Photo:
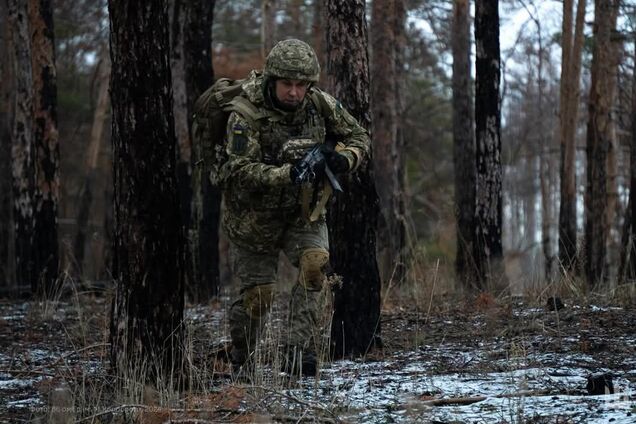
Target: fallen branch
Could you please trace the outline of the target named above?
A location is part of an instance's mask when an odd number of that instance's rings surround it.
[[[335,421],[329,418],[324,418],[309,416],[311,417],[301,417],[286,415],[273,415],[272,417],[275,421],[299,423],[304,422],[318,422],[330,424],[335,424]]]
[[[57,374],[55,374],[50,372],[39,370],[32,370],[24,369],[26,370],[10,369],[0,369],[1,374],[2,373],[15,374],[20,374],[39,375],[53,377]]]
[[[463,405],[469,405],[475,403],[481,402],[489,398],[488,396],[475,396],[473,397],[468,397],[446,398],[429,400],[424,402],[424,404],[432,406]],[[490,398],[506,398],[527,397],[547,395],[551,392],[548,390],[540,390],[538,391],[522,391],[510,393],[506,393],[493,396]]]
[[[424,402],[424,404],[432,406],[462,405],[467,405],[483,401],[487,399],[487,396],[477,396],[475,397],[448,398],[446,398],[429,400]]]

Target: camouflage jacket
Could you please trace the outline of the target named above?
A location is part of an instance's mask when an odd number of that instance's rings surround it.
[[[275,244],[282,233],[288,220],[297,218],[300,214],[300,187],[292,185],[289,175],[291,167],[316,143],[324,143],[326,135],[335,136],[345,145],[340,152],[348,158],[351,170],[355,170],[369,155],[369,135],[345,109],[330,95],[316,88],[311,88],[300,108],[293,112],[287,112],[268,106],[263,98],[262,77],[253,71],[243,85],[247,102],[245,112],[235,111],[230,114],[227,126],[226,148],[228,159],[219,172],[224,189],[226,209],[222,225],[230,239],[235,243],[260,250],[267,245]]]

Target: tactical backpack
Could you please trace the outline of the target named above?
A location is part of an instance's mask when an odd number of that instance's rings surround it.
[[[230,101],[244,93],[242,86],[243,80],[233,80],[226,78],[221,78],[203,93],[195,102],[192,130],[193,178],[193,188],[195,194],[201,190],[202,184],[206,179],[211,178],[211,182],[217,186],[220,182],[218,178],[220,168],[227,159],[223,141],[225,137],[227,123],[230,113],[234,110],[230,105]]]

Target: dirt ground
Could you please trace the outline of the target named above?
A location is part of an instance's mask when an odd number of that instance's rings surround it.
[[[0,422],[172,423],[251,422],[334,422],[541,423],[636,422],[636,307],[611,305],[598,299],[578,300],[563,299],[563,309],[548,308],[545,299],[530,301],[520,299],[497,301],[486,295],[467,301],[439,298],[420,309],[406,302],[385,306],[382,317],[382,348],[363,358],[324,363],[318,377],[291,381],[277,370],[276,361],[266,359],[248,382],[232,380],[220,346],[227,342],[226,298],[208,305],[187,307],[186,316],[192,388],[184,392],[148,386],[134,378],[118,380],[111,375],[108,360],[108,332],[109,292],[74,293],[58,302],[0,300]],[[275,330],[284,327],[284,309],[274,311],[262,344],[276,345]],[[605,376],[601,383],[613,387],[601,388],[601,394],[589,394],[589,376]]]

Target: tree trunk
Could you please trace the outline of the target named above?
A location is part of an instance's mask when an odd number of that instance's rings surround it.
[[[545,56],[541,24],[538,19],[534,19],[537,28],[538,40],[537,98],[537,110],[535,126],[539,132],[539,152],[536,158],[537,164],[536,169],[538,170],[541,201],[541,231],[542,237],[541,244],[544,256],[545,265],[544,268],[544,278],[550,284],[553,274],[553,257],[551,236],[552,220],[551,182],[550,173],[552,172],[550,150],[551,146],[550,139],[545,130],[544,97],[545,92],[544,77],[544,60]],[[534,198],[530,205],[530,210],[534,212]],[[531,226],[533,232],[530,234],[534,234],[534,228]],[[535,169],[533,160],[533,170]],[[533,188],[533,195],[535,191]]]
[[[469,0],[455,0],[453,4],[453,26],[452,35],[453,69],[452,81],[453,97],[453,153],[455,176],[455,205],[457,236],[457,250],[455,264],[458,279],[467,287],[475,280],[475,264],[473,257],[475,222],[475,184],[476,178],[474,128],[474,121],[471,80],[471,64],[470,57],[471,45]]]
[[[12,32],[5,0],[1,0],[4,7],[0,7],[0,48],[7,53],[4,60],[0,60],[0,101],[0,286],[13,286],[15,282],[13,234],[12,179],[11,169],[12,123],[14,118],[13,106],[14,86],[13,82],[15,77],[13,55]]]
[[[50,0],[29,0],[29,22],[32,41],[31,50],[32,58],[33,84],[35,171],[34,224],[33,257],[35,280],[31,281],[32,293],[45,293],[49,298],[58,279],[59,259],[57,224],[57,213],[59,201],[59,189],[60,183],[59,170],[60,162],[57,123],[57,90],[54,45],[53,8]]]
[[[501,150],[501,120],[499,91],[500,81],[500,58],[498,0],[476,0],[475,37],[477,47],[476,64],[476,94],[475,111],[476,133],[476,194],[474,259],[476,264],[477,278],[477,288],[482,289],[491,288],[501,288],[503,272],[502,223],[502,181]]]
[[[586,279],[590,288],[606,279],[605,269],[606,245],[608,231],[606,219],[608,195],[607,184],[607,160],[611,134],[611,110],[613,99],[614,85],[612,81],[612,56],[611,33],[615,26],[614,10],[617,6],[614,0],[595,0],[594,40],[589,101],[587,135],[587,188],[585,200],[586,223],[585,228],[585,269]]]
[[[211,184],[206,175],[201,178],[200,193],[192,193],[192,183],[191,178],[192,168],[191,163],[192,149],[189,143],[187,161],[185,156],[181,156],[182,164],[178,171],[180,191],[185,190],[185,180],[189,191],[188,200],[193,199],[196,211],[190,211],[188,216],[192,216],[192,222],[187,228],[197,232],[198,237],[191,237],[193,263],[197,264],[194,270],[194,290],[196,302],[205,302],[218,295],[220,287],[219,252],[219,233],[221,192],[219,188]],[[215,1],[199,0],[188,2],[185,11],[186,16],[184,37],[185,79],[186,84],[188,128],[192,127],[195,100],[213,83],[214,77],[212,65],[211,34]],[[194,160],[198,162],[200,154],[194,153]]]
[[[636,225],[634,221],[636,220],[636,72],[633,72],[632,81],[632,94],[631,117],[632,130],[630,152],[630,182],[629,199],[623,229],[621,259],[618,277],[619,282],[632,281],[636,280]],[[634,38],[634,45],[636,49],[636,36]],[[636,50],[635,51],[634,59],[636,60]]]
[[[169,0],[170,40],[170,56],[173,97],[173,110],[175,122],[175,129],[177,140],[176,158],[177,164],[176,171],[180,210],[180,216],[185,243],[183,251],[185,256],[186,293],[189,298],[196,299],[197,284],[201,279],[195,279],[195,264],[192,260],[193,252],[197,251],[185,236],[189,232],[191,225],[191,213],[192,191],[190,183],[191,175],[191,144],[188,113],[185,68],[185,58],[184,43],[187,8],[187,1],[179,0]]]
[[[397,78],[396,5],[393,0],[373,2],[371,42],[372,43],[371,84],[372,127],[374,158],[375,182],[378,193],[383,218],[380,222],[379,253],[381,276],[383,282],[401,282],[404,276],[405,263],[402,255],[404,244],[404,233],[399,208],[402,188],[400,182],[400,164],[397,135],[398,131],[398,93],[400,86],[395,82],[402,82]]]
[[[264,59],[274,45],[276,24],[275,25],[276,11],[276,0],[262,0],[262,16],[261,31],[262,51],[261,49],[262,58]],[[319,4],[322,2],[316,2]]]
[[[393,197],[393,208],[395,212],[395,232],[393,236],[394,246],[398,263],[393,279],[398,282],[402,282],[406,277],[409,255],[408,237],[407,198],[407,185],[405,152],[406,146],[403,129],[406,123],[404,118],[406,111],[404,96],[407,78],[405,68],[405,55],[407,40],[406,34],[407,14],[405,0],[395,0],[395,10],[393,23],[394,27],[395,59],[395,72],[396,78],[394,82],[395,89],[397,125],[396,136],[395,162],[397,185],[397,190]]]
[[[145,365],[150,373],[148,377],[161,378],[165,381],[179,381],[180,368],[179,351],[182,341],[184,294],[182,253],[183,243],[179,219],[179,207],[175,174],[175,152],[176,140],[173,120],[167,7],[165,3],[148,0],[135,1],[109,0],[109,8],[111,28],[110,35],[112,71],[111,78],[112,132],[114,168],[114,202],[115,208],[113,273],[117,286],[112,311],[110,332],[112,365],[123,376],[133,368],[138,370]]]
[[[92,201],[99,155],[103,136],[104,125],[108,115],[109,109],[109,84],[111,67],[109,54],[107,46],[103,46],[101,53],[97,71],[98,94],[93,117],[93,120],[85,164],[85,178],[80,192],[79,201],[79,209],[77,221],[77,232],[74,244],[74,255],[80,276],[87,278],[83,273],[83,266],[85,250],[85,244]]]
[[[26,3],[18,0],[8,0],[9,21],[12,27],[15,68],[15,77],[14,117],[12,125],[12,169],[14,216],[16,276],[16,285],[21,286],[31,286],[38,280],[34,267],[33,259],[34,225],[35,169],[35,150],[33,145],[34,135],[32,114],[33,110],[33,89],[31,54],[31,42],[28,25],[27,7]]]
[[[289,0],[289,12],[291,20],[292,26],[292,36],[300,39],[304,38],[304,33],[303,16],[301,8],[304,1],[302,0]]]
[[[576,132],[580,91],[579,84],[581,69],[584,24],[586,0],[579,0],[577,5],[576,22],[573,36],[572,20],[573,0],[564,0],[562,31],[562,62],[560,96],[561,181],[560,191],[561,195],[559,214],[559,259],[561,268],[567,273],[573,269],[577,256],[576,173]]]
[[[378,204],[378,199],[375,189],[372,170],[372,162],[368,161],[353,175],[342,180],[344,192],[348,195],[337,198],[329,211],[329,222],[331,250],[331,262],[334,272],[343,278],[342,287],[336,290],[331,334],[334,355],[338,357],[364,354],[373,346],[380,331],[380,280],[375,257]],[[332,93],[341,100],[348,111],[366,128],[370,126],[369,107],[369,75],[367,47],[367,30],[365,16],[365,2],[361,0],[327,0],[326,5],[326,49],[328,53],[327,72]]]
[[[314,10],[312,28],[312,37],[313,47],[319,59],[319,63],[324,64],[321,68],[320,80],[323,84],[326,80],[325,63],[326,65],[325,39],[326,35],[324,29],[325,13],[323,1],[314,1]]]

